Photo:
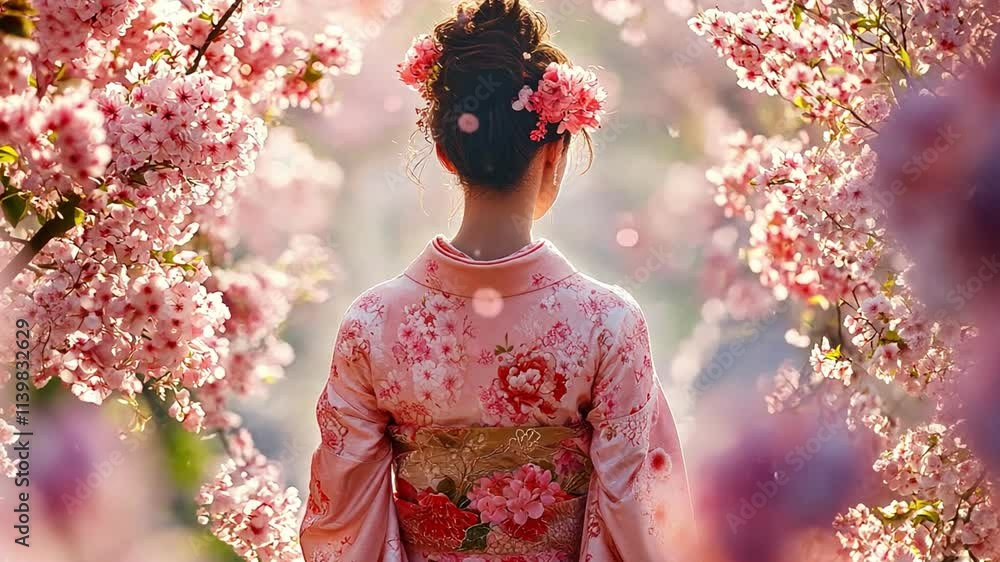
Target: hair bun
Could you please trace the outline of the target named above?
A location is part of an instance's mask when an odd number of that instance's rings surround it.
[[[439,46],[440,52],[436,52],[433,78],[427,80],[424,92],[428,105],[420,120],[427,135],[442,147],[465,185],[498,190],[510,189],[519,182],[540,146],[567,136],[554,125],[540,135],[531,133],[538,128],[535,114],[524,111],[515,111],[512,106],[522,88],[538,84],[550,63],[568,63],[568,57],[550,42],[547,22],[542,14],[529,6],[526,0],[463,0],[457,5],[455,14],[437,25],[433,33],[433,44]]]
[[[520,0],[486,0],[481,2],[467,1],[458,4],[454,18],[438,26],[436,37],[443,50],[442,67],[447,71],[456,73],[479,72],[494,70],[504,71],[513,81],[523,80],[526,68],[524,53],[534,51],[547,33],[547,27],[543,18],[531,9],[523,6]]]

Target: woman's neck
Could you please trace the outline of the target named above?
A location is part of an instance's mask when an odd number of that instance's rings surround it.
[[[526,197],[524,193],[517,190],[507,194],[466,195],[461,227],[450,243],[456,248],[474,259],[483,261],[498,259],[511,255],[532,242],[533,206],[533,198]]]

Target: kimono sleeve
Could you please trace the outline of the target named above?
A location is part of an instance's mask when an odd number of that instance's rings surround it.
[[[393,498],[391,475],[391,446],[385,433],[389,415],[379,409],[372,388],[370,353],[374,338],[368,325],[349,311],[337,337],[330,373],[317,404],[316,415],[322,441],[312,457],[310,487],[306,513],[300,529],[300,542],[306,562],[405,562],[406,558],[401,545]]]
[[[692,538],[693,516],[683,457],[674,421],[651,360],[649,336],[644,316],[635,301],[626,295],[622,320],[605,333],[605,351],[595,379],[591,408],[587,418],[594,431],[590,454],[595,470],[588,492],[587,523],[583,539],[581,559],[605,562],[686,560],[684,543]]]

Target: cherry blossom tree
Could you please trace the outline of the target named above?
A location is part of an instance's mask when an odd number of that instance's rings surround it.
[[[357,73],[360,63],[359,45],[334,25],[310,36],[288,27],[279,17],[276,0],[105,0],[83,3],[60,0],[1,0],[0,9],[0,169],[4,221],[0,230],[0,306],[9,325],[21,318],[31,326],[30,377],[17,381],[18,389],[59,384],[80,400],[97,405],[115,399],[133,406],[135,431],[150,421],[149,408],[161,408],[190,431],[220,434],[232,458],[199,495],[203,521],[248,560],[291,560],[299,557],[296,532],[299,503],[296,490],[284,488],[279,467],[259,454],[228,402],[259,390],[280,375],[293,356],[278,331],[296,303],[324,299],[323,283],[331,277],[331,256],[315,238],[299,231],[283,231],[282,243],[259,256],[233,259],[241,238],[230,217],[257,197],[295,197],[296,179],[266,157],[258,168],[258,156],[271,148],[294,161],[311,163],[308,149],[279,128],[278,146],[267,148],[268,133],[288,108],[325,112],[337,75]],[[13,426],[0,421],[0,443],[12,443]],[[13,357],[14,341],[2,340],[3,357]],[[13,467],[4,453],[0,463],[8,474]]]
[[[706,39],[736,74],[739,86],[783,101],[802,120],[803,134],[800,138],[764,137],[741,131],[732,136],[727,161],[707,174],[717,190],[716,202],[741,230],[742,252],[747,265],[778,302],[791,302],[803,312],[803,326],[790,331],[789,342],[812,349],[806,369],[783,368],[769,385],[768,408],[776,412],[816,404],[846,413],[852,431],[867,431],[882,443],[884,452],[873,468],[892,499],[888,504],[860,504],[837,517],[834,528],[845,556],[854,561],[899,560],[993,560],[1000,557],[1000,525],[990,472],[964,438],[962,413],[953,408],[959,383],[972,374],[967,348],[975,331],[973,311],[946,309],[927,292],[916,290],[914,260],[923,258],[892,225],[914,193],[908,192],[937,159],[959,162],[968,151],[943,128],[928,135],[932,140],[917,146],[935,151],[905,150],[898,132],[889,143],[880,139],[906,98],[944,96],[951,85],[983,74],[1000,20],[994,3],[979,0],[911,2],[892,0],[765,0],[760,9],[736,13],[709,9],[690,21],[691,28]],[[890,162],[897,175],[877,173],[882,159]],[[944,276],[934,281],[945,288],[952,279]],[[890,181],[905,176],[912,181]]]

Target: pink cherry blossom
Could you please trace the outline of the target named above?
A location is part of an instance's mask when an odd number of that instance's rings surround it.
[[[302,502],[295,487],[283,488],[279,483],[282,477],[280,467],[256,451],[247,433],[241,432],[232,438],[241,444],[233,448],[240,453],[223,463],[213,480],[203,485],[197,496],[199,520],[210,527],[219,539],[233,548],[237,554],[253,562],[263,562],[273,560],[293,560],[301,556],[298,540],[298,515]]]
[[[527,464],[509,473],[498,473],[480,479],[468,495],[473,507],[480,512],[483,523],[501,524],[510,521],[519,526],[525,525],[529,520],[542,518],[546,507],[569,497],[553,479],[552,473],[532,464]]]
[[[397,72],[401,81],[415,90],[421,91],[428,87],[427,83],[434,73],[434,69],[441,55],[441,49],[430,35],[424,34],[416,37],[407,51],[402,62],[397,65]]]
[[[596,75],[591,71],[582,67],[566,64],[550,63],[538,85],[534,88],[528,85],[524,86],[518,93],[518,98],[512,104],[516,111],[526,110],[538,114],[538,125],[531,135],[532,140],[540,141],[546,137],[550,123],[558,125],[556,132],[560,134],[567,132],[575,134],[585,130],[592,131],[599,128],[605,108],[604,103],[608,93],[598,84]]]
[[[207,428],[231,431],[241,420],[228,407],[232,398],[262,392],[293,359],[292,349],[277,334],[295,304],[325,299],[325,284],[335,277],[330,252],[315,238],[300,236],[316,226],[289,231],[260,257],[233,258],[239,235],[227,221],[237,208],[252,209],[249,198],[299,191],[304,180],[276,174],[274,161],[265,161],[264,174],[254,176],[256,162],[268,135],[267,125],[289,107],[329,110],[334,78],[359,71],[359,44],[335,24],[312,36],[287,27],[270,0],[247,2],[222,26],[220,19],[232,4],[225,0],[190,2],[105,0],[83,4],[44,0],[33,3],[35,29],[27,40],[0,33],[0,123],[5,195],[25,202],[23,216],[5,222],[4,235],[29,238],[60,224],[31,255],[28,267],[12,262],[19,248],[5,239],[0,245],[0,264],[10,267],[0,302],[5,317],[25,318],[32,325],[32,385],[56,384],[86,403],[102,404],[115,398],[136,409],[137,420],[143,418],[138,396],[160,397],[169,416],[194,433]],[[232,460],[243,483],[222,476],[223,486],[241,487],[246,513],[212,511],[205,520],[244,557],[263,560],[291,559],[295,549],[297,498],[277,485],[278,473],[250,457]],[[320,168],[301,143],[288,143],[286,157],[274,157],[313,172]],[[4,337],[0,347],[10,356],[12,343]],[[9,473],[9,458],[2,456],[0,468]],[[5,426],[0,426],[0,442],[6,442]],[[225,493],[212,506],[221,510]]]
[[[962,282],[981,251],[976,239],[992,229],[968,225],[977,219],[960,193],[939,194],[957,183],[986,149],[978,133],[994,102],[980,103],[986,99],[982,68],[1000,15],[988,1],[901,3],[881,13],[869,3],[767,0],[761,9],[738,13],[709,9],[688,22],[734,70],[739,86],[781,99],[806,123],[820,127],[820,135],[769,138],[741,132],[731,138],[724,163],[709,172],[719,206],[742,230],[730,238],[764,288],[809,319],[824,318],[828,327],[814,330],[809,370],[785,364],[766,384],[768,409],[776,413],[822,405],[841,409],[852,432],[867,429],[887,449],[875,466],[893,497],[879,507],[862,504],[841,514],[835,523],[844,554],[857,561],[994,557],[997,509],[992,500],[994,485],[976,457],[957,436],[962,417],[979,411],[963,411],[953,387],[975,373],[963,353],[981,315],[968,312],[941,314],[948,290]],[[930,404],[921,424],[899,415],[900,404]],[[940,141],[947,127],[961,127],[965,144]],[[993,204],[978,191],[973,194],[978,212]],[[921,163],[933,141],[934,165]],[[988,304],[993,296],[987,291],[979,300]],[[953,99],[945,94],[957,89],[963,95]],[[928,74],[944,80],[922,83]],[[963,114],[959,106],[980,108]],[[957,234],[977,231],[972,239]]]

